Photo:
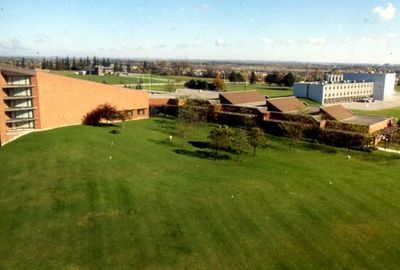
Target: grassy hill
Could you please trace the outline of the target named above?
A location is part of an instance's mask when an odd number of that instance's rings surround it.
[[[351,152],[351,159],[347,159],[348,151],[336,149],[332,154],[329,148],[305,143],[296,145],[294,150],[290,150],[286,139],[270,138],[269,146],[259,151],[255,160],[250,154],[238,165],[230,153],[222,153],[221,159],[215,163],[210,156],[213,150],[193,146],[198,144],[166,139],[176,130],[172,119],[154,118],[147,120],[127,122],[124,128],[75,126],[30,134],[0,148],[1,181],[0,186],[0,269],[396,269],[400,253],[400,183],[398,179],[400,160],[386,153],[373,153]],[[206,141],[207,128],[203,128],[190,139],[197,141]],[[111,129],[121,129],[121,134],[110,134]]]

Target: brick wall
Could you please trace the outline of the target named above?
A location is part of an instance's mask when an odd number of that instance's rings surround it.
[[[1,88],[2,86],[6,85],[6,81],[0,73],[0,141],[0,145],[5,143],[8,139],[6,135],[6,125],[5,123],[6,119],[4,109],[5,109],[5,105],[3,99],[5,95],[2,89]]]
[[[81,124],[85,114],[94,109],[99,105],[106,103],[115,106],[119,110],[134,110],[133,114],[133,118],[147,118],[149,114],[148,110],[149,106],[149,100],[148,93],[143,91],[127,89],[110,85],[66,77],[39,70],[37,72],[39,111],[40,118],[39,124],[42,129],[51,128],[68,125]],[[137,109],[145,109],[144,115],[138,115]]]

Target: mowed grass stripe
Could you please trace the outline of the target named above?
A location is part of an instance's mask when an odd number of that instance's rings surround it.
[[[303,143],[297,144],[290,151],[288,139],[271,137],[267,149],[258,149],[256,159],[249,153],[239,165],[232,159],[218,161],[181,154],[175,150],[197,151],[192,145],[176,138],[174,119],[157,118],[149,120],[126,122],[123,130],[120,123],[114,127],[93,127],[75,126],[30,134],[0,149],[2,180],[0,184],[0,267],[7,269],[203,269],[344,269],[395,269],[400,254],[399,219],[399,184],[396,177],[400,161],[385,153],[350,152],[352,158],[347,160],[348,151],[336,149],[336,153],[329,153],[330,148]],[[205,141],[210,127],[204,127],[190,140]],[[118,128],[122,133],[114,136],[108,132]],[[175,135],[171,143],[167,138],[170,134]]]

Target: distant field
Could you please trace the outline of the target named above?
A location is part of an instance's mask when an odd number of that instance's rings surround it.
[[[74,126],[29,134],[0,148],[1,179],[0,184],[0,269],[247,269],[398,269],[400,250],[400,183],[398,176],[400,160],[387,153],[350,152],[351,159],[347,159],[347,151],[304,142],[295,145],[294,151],[289,149],[289,139],[270,137],[267,149],[259,149],[257,157],[245,156],[242,163],[236,164],[233,154],[224,152],[216,163],[212,159],[213,149],[199,147],[174,137],[171,143],[167,138],[176,131],[175,120],[167,118],[153,118],[148,120],[126,122],[123,130],[120,125],[107,127]],[[202,127],[188,141],[206,142],[209,127]],[[120,130],[122,134],[114,135],[109,132],[114,129]]]
[[[179,82],[180,78],[166,77],[156,75],[152,76],[147,75],[126,76],[108,75],[101,76],[97,75],[77,75],[73,72],[67,71],[58,71],[54,73],[74,78],[92,81],[100,83],[115,84],[131,84],[135,85],[140,81],[146,84],[153,83],[163,83],[167,84],[169,82]]]
[[[292,95],[293,91],[292,88],[288,87],[277,86],[267,85],[263,83],[259,84],[255,84],[253,85],[247,84],[248,85],[240,84],[226,84],[226,90],[229,91],[239,91],[252,90],[256,90],[264,95],[267,95],[271,97],[279,97],[288,96]]]
[[[387,109],[374,111],[362,110],[352,110],[352,112],[362,114],[374,115],[381,116],[390,116],[395,118],[400,119],[400,107],[395,108]]]

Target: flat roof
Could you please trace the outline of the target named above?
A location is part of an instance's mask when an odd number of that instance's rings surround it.
[[[36,71],[32,69],[18,67],[1,64],[0,65],[0,71],[6,74],[7,75],[19,75],[32,76],[36,75]]]
[[[219,93],[219,98],[221,99],[221,103],[225,103],[226,102],[232,104],[247,104],[250,106],[254,106],[259,105],[266,104],[266,97],[255,90],[251,90],[249,91],[243,91],[227,92]]]
[[[350,118],[345,119],[339,122],[345,123],[359,125],[365,126],[369,126],[391,119],[391,117],[376,116],[366,115],[359,115],[357,114]]]

